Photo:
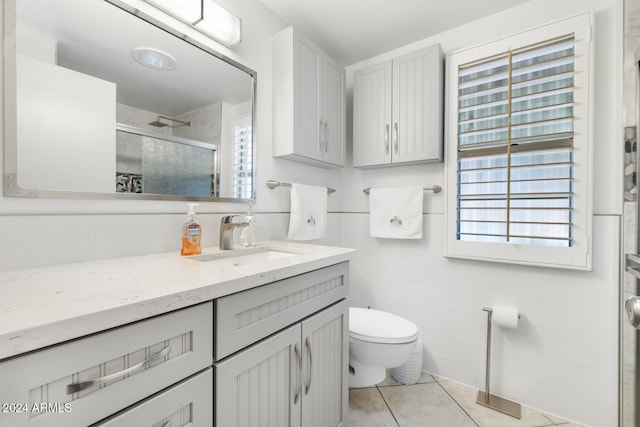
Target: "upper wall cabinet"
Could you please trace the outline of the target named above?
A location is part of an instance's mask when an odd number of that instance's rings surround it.
[[[353,128],[354,136],[353,159],[354,167],[362,168],[394,165],[443,161],[443,95],[444,91],[443,72],[443,54],[439,43],[402,56],[354,72],[353,81]]]
[[[345,71],[342,67],[311,42],[301,36],[290,27],[273,36],[273,66],[274,140],[273,144],[274,156],[302,162],[328,168],[344,166],[345,152]]]

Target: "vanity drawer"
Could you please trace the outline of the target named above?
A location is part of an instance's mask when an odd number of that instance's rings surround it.
[[[348,261],[272,283],[215,300],[214,312],[216,329],[214,350],[215,360],[219,360],[330,305],[348,295],[349,272]]]
[[[212,367],[189,379],[174,386],[169,389],[146,400],[125,411],[97,424],[95,427],[163,427],[167,426],[174,427],[211,427],[213,423],[213,378]]]
[[[76,340],[0,363],[0,404],[13,406],[0,408],[0,427],[84,426],[97,422],[181,380],[210,366],[212,362],[213,310],[209,302]]]

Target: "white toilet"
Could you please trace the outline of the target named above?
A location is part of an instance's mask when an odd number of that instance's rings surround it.
[[[418,340],[418,329],[415,324],[397,315],[378,310],[350,307],[349,312],[349,387],[365,387],[372,386],[384,380],[386,376],[386,369],[395,367],[403,364],[411,357]]]

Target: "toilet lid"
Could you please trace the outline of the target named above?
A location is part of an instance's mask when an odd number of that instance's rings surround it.
[[[353,338],[365,341],[381,343],[405,343],[413,341],[417,339],[418,329],[415,324],[399,316],[389,313],[373,309],[357,308],[351,307],[349,310],[349,335]]]

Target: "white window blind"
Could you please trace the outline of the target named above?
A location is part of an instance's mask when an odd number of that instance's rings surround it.
[[[234,120],[234,155],[233,178],[233,198],[239,198],[248,199],[252,198],[253,161],[253,152],[252,127],[250,117]]]
[[[590,65],[590,14],[585,14],[486,44],[451,54],[447,58],[448,75],[446,126],[446,183],[447,187],[445,256],[569,268],[590,269],[590,237],[592,225],[591,173],[592,169],[589,110]]]
[[[537,245],[572,246],[573,119],[574,59],[574,35],[570,34],[459,66],[458,91],[458,198],[457,210],[458,224],[457,238],[461,240],[508,242]]]

